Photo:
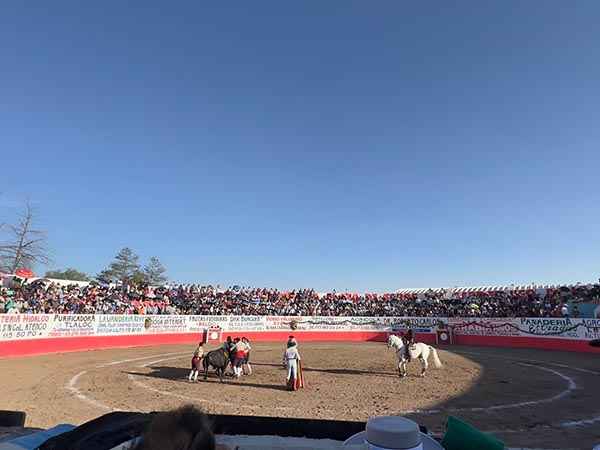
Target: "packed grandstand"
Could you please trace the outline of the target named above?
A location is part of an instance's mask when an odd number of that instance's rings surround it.
[[[393,293],[382,294],[330,293],[318,293],[313,289],[302,289],[285,292],[272,288],[232,287],[223,290],[220,286],[171,283],[165,286],[153,287],[135,284],[113,285],[90,283],[72,283],[64,281],[42,279],[26,280],[16,278],[7,281],[0,291],[0,313],[127,314],[148,314],[257,315],[346,316],[481,317],[579,317],[577,302],[600,300],[600,284],[580,284],[573,286],[499,286],[435,289],[401,289]]]

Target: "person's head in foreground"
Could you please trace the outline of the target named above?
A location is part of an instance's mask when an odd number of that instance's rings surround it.
[[[153,419],[143,433],[141,441],[132,450],[229,450],[227,446],[216,444],[209,419],[202,411],[193,405],[185,405],[174,410],[158,413]]]

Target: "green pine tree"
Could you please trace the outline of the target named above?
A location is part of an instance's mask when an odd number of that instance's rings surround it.
[[[143,270],[146,280],[150,285],[160,285],[166,282],[167,278],[164,274],[166,271],[159,259],[156,257],[151,257],[148,265],[145,266]]]

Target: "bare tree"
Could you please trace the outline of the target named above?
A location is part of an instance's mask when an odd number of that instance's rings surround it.
[[[16,213],[19,218],[18,223],[14,224],[9,223],[5,224],[5,233],[7,236],[7,242],[0,244],[0,264],[3,269],[13,273],[20,268],[31,268],[37,264],[47,264],[52,262],[51,256],[51,251],[48,245],[48,238],[45,232],[36,228],[35,223],[37,217],[38,207],[27,199],[24,211]]]

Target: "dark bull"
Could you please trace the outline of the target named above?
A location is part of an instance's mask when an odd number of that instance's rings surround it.
[[[207,379],[207,377],[209,366],[211,366],[215,369],[217,374],[222,382],[224,382],[224,373],[229,361],[229,354],[225,349],[221,348],[219,349],[213,350],[207,353],[202,360],[203,366],[205,372],[204,379]]]

